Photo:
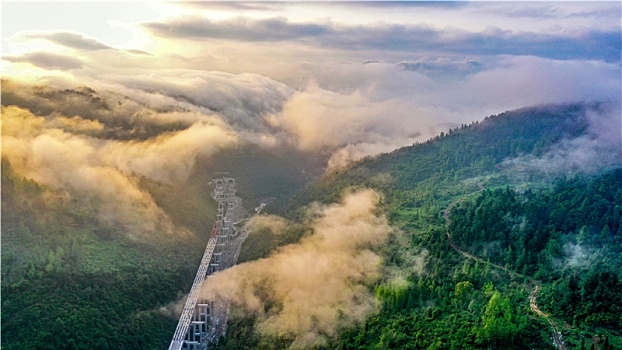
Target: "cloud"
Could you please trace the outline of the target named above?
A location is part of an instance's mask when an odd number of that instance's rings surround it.
[[[94,64],[101,67],[102,59],[107,59],[107,65],[119,60],[120,64],[131,62],[131,56],[152,56],[149,52],[136,49],[118,49],[93,38],[77,32],[67,31],[52,31],[29,30],[19,32],[6,39],[9,44],[14,44],[18,46],[23,46],[27,48],[33,44],[39,49],[43,44],[49,47],[50,42],[63,48],[54,47],[53,50],[57,50],[68,51],[64,48],[72,49],[74,52],[78,52],[82,59],[92,59]],[[31,55],[40,55],[46,52],[32,51],[31,47],[28,53],[21,57],[27,57]],[[46,54],[55,55],[52,52]],[[46,65],[41,67],[48,68]],[[74,68],[81,68],[79,66]]]
[[[163,306],[159,307],[158,311],[165,316],[174,319],[178,319],[183,311],[183,309],[187,299],[187,295],[185,295],[178,300],[169,303]]]
[[[291,348],[306,348],[316,345],[325,344],[326,339],[345,327],[362,320],[375,310],[375,300],[368,287],[379,280],[380,258],[373,249],[384,243],[391,229],[384,216],[378,216],[375,211],[380,195],[370,190],[365,190],[347,195],[340,204],[316,207],[312,217],[313,235],[303,238],[300,243],[286,246],[270,257],[232,267],[209,278],[204,285],[203,296],[218,295],[246,307],[259,317],[258,330],[265,334],[294,338]]]
[[[516,3],[501,2],[497,3],[471,3],[469,5],[490,16],[499,15],[507,18],[534,19],[557,19],[580,18],[594,18],[600,21],[613,19],[619,21],[620,15],[615,12],[620,10],[620,5],[615,3],[591,3],[587,6],[580,3],[568,3],[561,7],[559,2],[546,2]]]
[[[120,225],[128,229],[131,236],[160,229],[164,231],[170,230],[170,223],[164,212],[155,204],[149,195],[139,190],[136,183],[113,168],[106,167],[97,162],[97,150],[88,139],[72,135],[57,129],[44,129],[44,118],[35,116],[28,111],[15,107],[3,107],[2,142],[3,156],[7,157],[16,171],[21,175],[58,190],[65,190],[79,199],[88,198],[85,202],[86,206],[94,209],[101,221]]]
[[[593,248],[584,246],[579,244],[574,244],[571,242],[564,244],[563,248],[565,255],[565,261],[563,261],[564,267],[568,268],[579,269],[584,269],[586,270],[591,267],[595,260],[601,257],[600,256],[599,251]]]
[[[203,38],[228,39],[247,41],[273,41],[292,40],[325,34],[330,28],[323,25],[312,23],[294,23],[290,22],[285,18],[280,17],[258,20],[247,17],[240,17],[219,22],[215,22],[201,17],[191,17],[179,20],[176,22],[165,23],[153,22],[144,24],[145,28],[159,35],[167,37],[177,37],[201,39]]]
[[[187,6],[195,8],[213,10],[222,10],[245,11],[277,11],[285,7],[288,3],[266,2],[251,2],[245,3],[234,1],[212,1],[208,2],[189,2],[179,3],[183,6]]]
[[[2,59],[12,62],[27,62],[35,66],[51,70],[65,70],[78,69],[83,67],[83,63],[80,59],[70,56],[58,54],[42,52],[34,52],[18,56],[6,56]]]
[[[618,64],[611,64],[599,61],[586,61],[570,60],[564,61],[543,59],[538,57],[522,56],[517,57],[503,56],[489,69],[470,76],[452,91],[452,98],[457,98],[457,102],[469,105],[468,101],[478,100],[480,104],[487,104],[494,106],[500,110],[521,108],[530,105],[584,101],[596,101],[619,100],[620,96],[620,68]]]
[[[399,9],[416,8],[438,8],[443,9],[460,8],[470,6],[467,2],[459,1],[415,1],[411,2],[403,1],[363,1],[357,2],[348,3],[348,7],[362,8],[381,9],[395,8]],[[340,3],[329,3],[328,4],[337,5]]]
[[[117,169],[126,174],[134,174],[165,183],[171,183],[177,181],[186,181],[194,165],[197,156],[210,156],[225,148],[233,146],[237,141],[236,135],[226,131],[217,126],[207,124],[197,123],[187,129],[177,132],[163,135],[145,141],[107,142],[100,150],[102,162]]]
[[[565,138],[556,143],[542,157],[536,157],[532,155],[506,160],[501,164],[504,168],[511,169],[515,175],[520,176],[526,173],[539,172],[554,175],[559,175],[574,172],[592,173],[597,172],[604,168],[622,165],[622,122],[620,118],[621,112],[619,102],[599,104],[586,109],[582,117],[588,125],[585,133],[575,138]]]
[[[567,103],[579,101],[603,101],[620,99],[619,65],[595,61],[561,61],[530,57],[508,57],[481,62],[481,67],[465,75],[438,73],[444,69],[456,70],[455,66],[468,66],[469,59],[422,58],[418,62],[425,66],[432,66],[431,71],[403,70],[402,65],[383,62],[372,64],[354,64],[328,67],[315,70],[312,83],[294,94],[284,104],[281,112],[263,117],[271,128],[280,131],[279,136],[303,150],[330,154],[329,167],[335,168],[366,156],[385,152],[431,138],[441,132],[476,120],[482,116],[527,106],[555,103]]]
[[[282,112],[264,117],[268,124],[273,128],[283,130],[293,144],[303,150],[310,151],[327,150],[331,152],[349,145],[362,145],[367,148],[385,149],[405,142],[412,143],[413,138],[425,124],[425,116],[417,114],[421,109],[397,97],[384,96],[385,91],[371,86],[366,89],[349,92],[337,92],[321,88],[316,85],[311,85],[306,89],[293,95],[284,105]]]
[[[61,129],[73,133],[97,133],[104,130],[104,125],[96,120],[92,120],[84,119],[78,116],[75,116],[71,118],[68,118],[61,115],[57,115],[46,124],[50,127]]]
[[[34,110],[57,111],[65,115],[100,121],[107,129],[98,135],[112,135],[124,139],[145,139],[144,130],[158,130],[148,126],[154,124],[165,126],[180,123],[186,127],[198,122],[216,125],[237,135],[239,140],[252,142],[269,149],[295,148],[303,152],[313,152],[325,158],[332,169],[369,155],[373,155],[428,139],[441,132],[501,111],[543,104],[583,101],[603,101],[620,99],[620,69],[618,64],[589,60],[554,60],[531,56],[474,57],[464,56],[437,56],[429,55],[410,60],[380,61],[373,64],[352,63],[348,65],[326,62],[291,63],[287,68],[291,76],[305,76],[295,88],[263,75],[246,73],[238,74],[188,69],[139,70],[130,76],[114,68],[107,68],[106,80],[82,79],[79,74],[76,79],[95,87],[99,92],[56,93],[54,97],[30,96]],[[12,89],[11,94],[24,95],[19,89]]]
[[[296,93],[285,105],[281,113],[273,115],[267,119],[271,126],[285,130],[294,138],[297,145],[303,150],[313,150],[325,148],[337,148],[352,142],[359,142],[369,138],[373,133],[377,132],[372,126],[365,124],[380,110],[369,110],[374,107],[359,90],[349,94],[341,94],[311,86],[307,91]]]
[[[395,143],[382,143],[384,142],[370,143],[366,142],[354,143],[349,144],[338,149],[331,154],[327,164],[327,172],[340,169],[355,161],[359,160],[368,156],[375,156],[384,153],[388,153],[407,144],[413,140],[402,140],[393,140]]]
[[[179,130],[180,126],[186,128],[198,123],[213,125],[225,130],[229,128],[228,124],[212,111],[203,112],[195,106],[194,110],[188,109],[193,105],[180,103],[174,98],[155,93],[151,94],[140,90],[133,90],[117,84],[104,86],[114,91],[98,91],[86,86],[67,88],[54,87],[50,85],[30,85],[12,81],[3,80],[2,87],[3,105],[17,105],[41,115],[78,117],[74,121],[80,120],[82,124],[91,121],[100,125],[92,124],[89,135],[101,138],[128,139],[142,140],[148,137],[153,137],[171,130]],[[64,128],[69,125],[67,121],[58,121],[56,126]],[[80,131],[74,127],[72,132],[87,132],[83,124]]]
[[[311,22],[293,22],[281,17],[262,19],[242,17],[215,22],[202,17],[186,17],[164,23],[154,22],[144,24],[145,28],[162,37],[200,40],[214,39],[256,42],[294,41],[320,47],[329,47],[341,50],[395,51],[399,52],[447,54],[516,55],[527,55],[558,59],[598,59],[610,62],[618,61],[621,48],[619,30],[584,30],[577,35],[570,33],[533,32],[505,30],[492,26],[482,31],[469,31],[452,27],[438,28],[420,24],[381,24],[362,26],[334,24],[330,22],[319,23]]]
[[[113,49],[113,48],[97,40],[75,32],[28,32],[19,36],[20,39],[43,39],[74,49],[87,51],[100,50]]]
[[[398,67],[407,71],[419,72],[423,74],[438,75],[445,75],[455,77],[457,76],[470,74],[478,72],[484,69],[482,63],[471,60],[462,60],[458,61],[449,59],[444,57],[440,57],[435,59],[431,59],[426,57],[423,57],[414,61],[404,61],[397,63]]]
[[[140,55],[151,55],[151,54],[145,51],[135,49],[131,49],[129,50],[124,50],[127,52],[131,54]]]
[[[160,105],[157,100],[167,96],[166,104],[192,105],[202,107],[205,112],[216,113],[224,118],[228,124],[237,129],[257,130],[263,124],[261,116],[268,113],[276,113],[281,109],[283,104],[293,92],[292,89],[283,84],[263,76],[245,73],[236,75],[222,72],[201,72],[193,70],[176,70],[169,74],[159,76],[154,74],[133,76],[134,77],[118,76],[111,77],[113,80],[136,93],[138,89],[146,92],[139,95],[144,98],[152,105]]]
[[[479,31],[417,24],[373,23],[368,25],[338,24],[328,20],[300,23],[283,18],[252,19],[240,17],[223,21],[183,17],[168,23],[160,23],[163,37],[175,38],[171,53],[163,54],[155,49],[153,56],[94,50],[81,52],[84,66],[69,73],[74,79],[68,84],[86,84],[100,91],[92,96],[106,101],[99,105],[84,97],[67,94],[50,105],[65,115],[100,121],[106,129],[96,137],[116,137],[124,139],[143,139],[148,136],[140,130],[156,130],[152,124],[178,129],[173,122],[187,127],[198,121],[218,126],[235,134],[239,140],[255,143],[270,150],[291,149],[319,154],[333,169],[355,160],[425,140],[441,132],[501,111],[542,104],[615,100],[620,96],[619,31],[614,38],[609,31],[563,27],[556,31],[522,32],[492,27]],[[182,51],[189,42],[176,39],[177,24],[194,33],[197,52]],[[615,52],[615,62],[610,63],[598,55],[611,49]],[[463,10],[484,11],[476,5],[467,5]],[[230,73],[213,69],[258,72],[254,73]],[[554,51],[553,56],[537,51],[546,49]],[[200,39],[211,35],[219,40],[207,41]],[[573,12],[564,8],[560,16]],[[571,54],[564,57],[559,53],[565,50]]]
[[[265,229],[269,229],[272,235],[281,235],[286,231],[288,224],[287,220],[281,217],[274,215],[256,215],[251,217],[247,224],[248,229],[252,231],[256,231]]]
[[[144,176],[151,180],[164,182],[183,181],[188,175],[198,155],[210,155],[223,148],[233,146],[238,140],[229,132],[214,125],[198,123],[184,130],[163,135],[144,141],[127,141],[101,140],[71,132],[100,131],[101,124],[96,121],[85,120],[77,116],[69,118],[55,114],[46,118],[34,115],[29,111],[16,106],[3,107],[2,140],[3,156],[7,157],[18,174],[32,179],[53,189],[67,192],[86,207],[92,209],[101,221],[122,226],[130,237],[137,238],[156,232],[173,232],[173,226],[165,212],[159,208],[150,195],[138,187],[138,176]]]

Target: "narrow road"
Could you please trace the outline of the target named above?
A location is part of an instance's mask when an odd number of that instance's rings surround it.
[[[446,223],[446,233],[448,241],[452,248],[466,258],[486,264],[488,264],[513,276],[528,279],[531,283],[536,281],[529,277],[510,270],[503,266],[486,261],[463,250],[458,247],[453,241],[449,230],[449,226],[451,222],[449,215],[450,211],[456,204],[464,199],[465,195],[455,200],[449,204],[447,208],[443,211],[443,215]],[[479,190],[471,193],[468,195],[472,195],[484,191],[484,188],[481,183],[478,184]]]
[[[536,298],[539,287],[537,284],[531,293],[530,298],[530,306],[531,310],[547,320],[547,321],[551,326],[554,330],[553,336],[553,340],[557,348],[562,350],[566,350],[566,347],[563,341],[561,333],[558,328],[556,324],[550,319],[548,315],[540,310],[536,302]]]
[[[486,264],[503,271],[512,276],[526,279],[531,283],[536,284],[530,296],[530,309],[543,318],[550,324],[554,331],[553,336],[553,340],[556,347],[561,350],[567,350],[562,338],[562,335],[557,326],[549,317],[548,314],[546,314],[539,309],[536,302],[536,298],[539,287],[538,281],[528,276],[518,273],[500,265],[488,262],[459,248],[453,241],[449,229],[451,221],[449,215],[452,208],[459,202],[464,199],[465,195],[455,200],[449,204],[447,208],[442,212],[446,223],[446,233],[450,246],[457,252],[466,258]],[[483,186],[479,183],[479,190],[470,194],[471,195],[478,193],[484,190]]]

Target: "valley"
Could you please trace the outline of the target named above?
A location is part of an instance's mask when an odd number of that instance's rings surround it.
[[[274,193],[280,196],[264,210],[285,214],[280,233],[262,223],[252,227],[238,257],[242,263],[272,255],[274,250],[314,235],[306,216],[311,202],[335,202],[344,190],[372,188],[383,195],[379,208],[397,229],[390,234],[384,248],[374,248],[382,258],[381,277],[366,288],[372,289],[380,308],[365,321],[346,326],[337,337],[320,336],[319,348],[429,347],[476,348],[484,346],[547,347],[552,333],[558,348],[593,342],[589,334],[598,334],[614,347],[621,342],[616,316],[619,282],[620,212],[622,170],[613,166],[592,175],[578,173],[566,179],[534,167],[518,172],[508,158],[524,157],[538,144],[538,157],[544,157],[566,138],[578,138],[590,129],[582,117],[585,106],[575,105],[509,112],[450,132],[443,137],[354,164],[344,170],[328,174],[284,199],[275,189],[278,179],[266,186],[257,181],[257,164],[246,170],[228,166],[240,179],[240,194],[259,200]],[[189,286],[205,234],[189,235],[183,241],[162,235],[156,242],[127,240],[115,226],[104,228],[76,202],[58,202],[45,187],[13,175],[10,163],[3,159],[3,309],[14,317],[3,320],[3,331],[18,335],[31,315],[38,315],[36,324],[66,332],[88,326],[99,338],[74,333],[72,344],[90,344],[93,348],[134,346],[164,348],[170,339],[176,313],[167,311]],[[199,233],[215,211],[204,195],[210,173],[194,172],[187,184],[172,185],[187,198],[172,196],[171,186],[143,180],[143,185],[175,221]],[[285,347],[296,339],[295,335],[266,336],[252,326],[261,316],[245,315],[243,306],[233,304],[227,334],[214,347],[223,349]],[[9,337],[2,347],[13,348],[11,338],[19,348],[52,344],[51,333],[42,332],[34,336]],[[582,249],[596,256],[582,255],[586,261],[607,261],[607,265],[599,264],[560,268],[557,261],[573,258],[568,249]],[[65,324],[64,318],[79,320],[89,311],[104,321],[98,326],[76,323]],[[108,304],[128,293],[146,296],[132,303]],[[48,294],[51,289],[80,301],[82,307],[73,309],[74,303]],[[47,300],[46,307],[28,306],[32,299]],[[605,299],[613,306],[593,313]],[[263,169],[288,174],[267,162]],[[202,212],[208,216],[196,222],[191,212]],[[277,312],[276,304],[266,303],[266,313]],[[551,317],[571,325],[560,329]],[[517,232],[536,236],[516,239]],[[519,245],[534,244],[531,252]],[[505,142],[519,139],[521,143],[509,145]],[[553,220],[545,226],[537,220]],[[404,333],[404,327],[417,331]],[[41,249],[48,245],[49,254]],[[237,167],[249,166],[243,161]]]
[[[0,350],[209,350],[446,350],[450,349],[622,350],[622,4],[618,1],[292,1],[237,1],[1,2],[1,63]]]

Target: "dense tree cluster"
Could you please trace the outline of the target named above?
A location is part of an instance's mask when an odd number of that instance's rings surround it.
[[[170,340],[170,333],[177,321],[158,309],[177,298],[180,287],[189,288],[197,262],[182,250],[195,251],[191,240],[178,242],[179,247],[169,244],[145,244],[125,239],[124,233],[117,228],[100,224],[91,213],[68,198],[50,198],[56,193],[30,180],[17,177],[12,171],[10,163],[3,159],[2,170],[2,349],[127,349],[164,347]]]
[[[346,188],[370,187],[384,193],[380,208],[398,229],[380,252],[387,277],[372,287],[380,310],[364,322],[352,326],[338,336],[325,338],[324,348],[351,349],[522,349],[526,348],[553,349],[549,324],[530,310],[529,296],[537,282],[541,288],[537,303],[563,327],[564,338],[571,347],[607,349],[622,348],[622,299],[621,169],[604,170],[595,175],[570,174],[558,180],[534,170],[518,177],[503,164],[507,159],[529,155],[539,157],[552,149],[557,141],[586,132],[585,110],[599,106],[570,105],[509,112],[456,128],[432,140],[360,162],[326,176],[304,189],[286,205],[284,201],[308,180],[287,159],[271,157],[249,148],[227,151],[208,160],[200,159],[186,184],[164,184],[139,178],[140,188],[149,193],[178,226],[197,233],[196,237],[182,240],[160,237],[157,244],[130,240],[120,228],[100,223],[92,210],[75,199],[16,175],[4,158],[2,165],[2,336],[4,349],[157,349],[166,347],[178,321],[159,310],[188,290],[204,246],[204,229],[212,220],[214,205],[208,197],[211,171],[229,169],[233,176],[248,179],[240,182],[248,208],[264,195],[278,197],[272,207],[286,214],[293,223],[304,216],[305,206],[313,201],[336,202]],[[227,337],[220,340],[218,349],[286,349],[293,339],[289,336],[263,337],[254,328],[254,319],[233,309]],[[262,231],[251,237],[241,253],[245,260],[266,256],[277,246],[290,243],[309,233],[301,220],[278,237]],[[71,96],[92,103],[88,88],[40,97],[50,99]],[[467,258],[450,246],[447,231],[457,247],[482,260]],[[443,214],[449,208],[449,226]]]
[[[297,208],[312,201],[331,202],[337,201],[341,192],[346,188],[368,186],[393,194],[399,191],[410,192],[421,182],[432,179],[439,181],[452,181],[456,183],[461,179],[479,176],[497,171],[504,160],[527,155],[540,156],[549,151],[558,141],[578,136],[586,132],[588,125],[586,111],[590,109],[599,109],[599,105],[590,106],[580,104],[576,105],[541,107],[508,112],[488,117],[483,122],[477,122],[454,129],[450,132],[422,143],[417,143],[374,158],[368,158],[354,164],[349,167],[330,174],[315,182],[299,193],[292,201],[290,207]],[[526,176],[540,177],[542,174],[535,172]]]
[[[616,169],[592,178],[578,177],[556,181],[551,188],[537,192],[529,190],[521,194],[509,188],[484,191],[475,201],[465,201],[452,211],[450,231],[455,242],[469,251],[499,264],[550,283],[545,290],[544,300],[549,309],[573,326],[600,326],[612,329],[622,329],[622,209],[622,169]]]
[[[383,254],[386,270],[400,270],[406,278],[398,284],[388,279],[374,288],[382,307],[377,314],[333,339],[326,339],[326,348],[349,349],[522,349],[526,348],[553,349],[552,330],[547,321],[530,310],[529,297],[536,284],[541,286],[536,302],[561,325],[564,339],[570,347],[622,348],[620,284],[621,259],[620,214],[622,170],[614,169],[594,175],[569,174],[560,180],[535,168],[518,175],[504,161],[527,155],[538,157],[550,151],[561,140],[579,136],[587,129],[584,104],[513,111],[452,130],[430,141],[364,160],[313,183],[292,200],[290,207],[296,210],[313,201],[329,202],[337,200],[345,188],[372,187],[384,193],[383,209],[393,224],[402,230],[403,238],[390,240]],[[267,339],[253,332],[252,319],[242,317],[233,319],[227,339],[220,343],[219,348],[233,349],[243,343],[248,348],[270,349],[287,347],[287,338]],[[452,248],[446,234],[448,229],[457,246],[482,260],[467,259]],[[424,270],[412,270],[412,260],[426,250]],[[451,225],[445,226],[444,209],[450,209]],[[292,219],[301,217],[304,210],[290,211]]]

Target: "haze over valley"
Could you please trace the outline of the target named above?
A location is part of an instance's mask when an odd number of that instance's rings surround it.
[[[168,349],[206,246],[220,219],[214,178],[236,179],[235,240],[243,236],[237,265],[213,273],[203,284],[199,298],[226,303],[226,327],[209,342],[209,349],[398,349],[622,348],[622,211],[621,4],[617,2],[224,2],[47,2],[2,4],[2,347],[8,349]]]

